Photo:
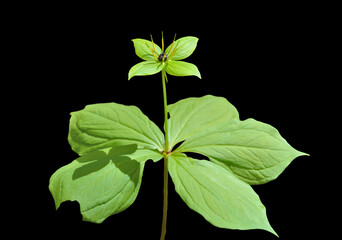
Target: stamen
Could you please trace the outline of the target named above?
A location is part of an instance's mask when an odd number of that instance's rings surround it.
[[[152,49],[146,44],[146,45],[149,49],[153,55],[154,58],[157,62],[157,58],[154,53]]]
[[[164,52],[164,43],[163,34],[163,30],[162,32],[162,52]]]
[[[167,54],[169,55],[170,51],[171,51],[175,41],[176,35],[175,33],[174,39],[170,48]],[[169,59],[170,59],[170,58],[169,57]]]
[[[152,36],[152,34],[150,35],[151,37],[152,43],[155,53],[158,54],[158,52],[156,50]]]
[[[169,58],[170,59],[174,56],[175,50],[176,50],[179,43],[178,41],[174,49]]]

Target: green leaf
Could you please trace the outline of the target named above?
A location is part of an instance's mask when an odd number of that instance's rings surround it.
[[[266,210],[264,206],[261,202],[258,196],[249,185],[237,178],[227,170],[211,162],[203,160],[189,159],[183,154],[173,154],[169,156],[169,172],[175,185],[176,191],[189,207],[200,214],[209,222],[215,226],[222,228],[246,230],[249,229],[263,229],[277,235],[270,225],[266,215]]]
[[[224,167],[233,173],[242,180],[251,185],[258,184],[264,184],[278,177],[291,162],[297,157],[306,154],[298,151],[291,147],[275,128],[267,124],[252,119],[248,119],[244,121],[232,121],[212,131],[204,131],[199,135],[189,138],[179,147],[178,151],[187,152],[194,152],[202,154],[210,158],[210,160]]]
[[[198,39],[198,38],[188,36],[190,37],[184,37],[177,40],[172,44],[169,45],[165,52],[169,55],[171,55],[175,48],[174,56],[173,54],[172,60],[181,60],[186,58],[190,56],[194,51],[197,45]],[[172,50],[171,48],[172,45]]]
[[[168,74],[176,76],[188,76],[193,75],[198,77],[201,78],[200,72],[199,71],[197,67],[193,64],[187,62],[181,61],[174,61],[170,60],[167,64],[165,69]]]
[[[170,115],[169,124],[169,142],[171,147],[178,143],[191,137],[196,138],[197,135],[210,130],[218,125],[234,120],[239,119],[238,113],[234,106],[228,102],[225,98],[208,95],[200,98],[190,98],[184,99],[174,104],[169,105],[168,110]]]
[[[141,184],[142,177],[145,161],[151,158],[155,161],[163,157],[160,153],[155,151],[144,149],[143,150],[137,149],[137,145],[128,145],[126,146],[119,146],[104,150],[93,152],[79,158],[58,170],[51,176],[50,180],[49,189],[55,201],[56,208],[58,209],[61,203],[68,200],[79,202],[84,221],[88,221],[96,223],[100,223],[111,215],[121,212],[130,206],[136,198]]]
[[[141,59],[150,61],[155,60],[155,59],[151,51],[152,50],[156,55],[157,58],[162,51],[160,47],[156,44],[154,42],[154,44],[150,41],[143,39],[133,39],[132,42],[133,40],[136,55],[140,57]],[[157,53],[154,52],[155,51],[157,51]]]
[[[129,72],[128,79],[129,81],[132,77],[136,76],[139,76],[152,75],[157,73],[161,71],[163,67],[162,63],[152,60],[154,61],[144,61],[137,64],[132,67]]]
[[[115,103],[105,103],[101,104],[96,104],[88,105],[82,110],[71,113],[68,139],[72,149],[80,155],[101,149],[111,147],[117,145],[121,145],[136,144],[140,147],[162,151],[164,143],[164,138],[163,134],[158,127],[143,114],[140,109],[134,106],[127,106]]]

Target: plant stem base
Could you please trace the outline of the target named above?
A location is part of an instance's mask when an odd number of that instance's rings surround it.
[[[163,194],[164,192],[163,205],[163,213],[162,228],[160,240],[164,240],[165,239],[166,231],[167,216],[168,200],[168,156],[164,157],[164,187]]]

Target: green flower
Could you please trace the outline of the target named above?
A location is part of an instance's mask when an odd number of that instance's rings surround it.
[[[157,73],[163,71],[171,75],[178,76],[186,76],[193,75],[201,78],[200,72],[197,67],[193,64],[182,61],[178,61],[188,57],[192,54],[196,47],[199,38],[193,37],[184,37],[172,42],[164,52],[164,40],[162,36],[162,48],[153,42],[153,39],[151,35],[151,41],[143,39],[134,39],[132,40],[134,44],[136,54],[145,61],[139,63],[133,66],[129,71],[128,80],[130,80],[133,76],[137,76],[152,75]]]

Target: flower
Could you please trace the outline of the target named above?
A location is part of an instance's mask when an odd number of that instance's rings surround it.
[[[130,70],[128,76],[129,81],[133,76],[137,76],[152,75],[164,70],[168,74],[176,76],[186,76],[193,75],[202,78],[198,69],[194,64],[182,61],[178,61],[188,57],[192,54],[196,47],[197,46],[198,38],[189,36],[187,37],[183,37],[175,41],[175,40],[164,50],[164,40],[162,36],[162,48],[153,42],[153,39],[151,35],[151,41],[143,39],[133,39],[134,46],[136,55],[145,61],[139,63],[133,66]]]

